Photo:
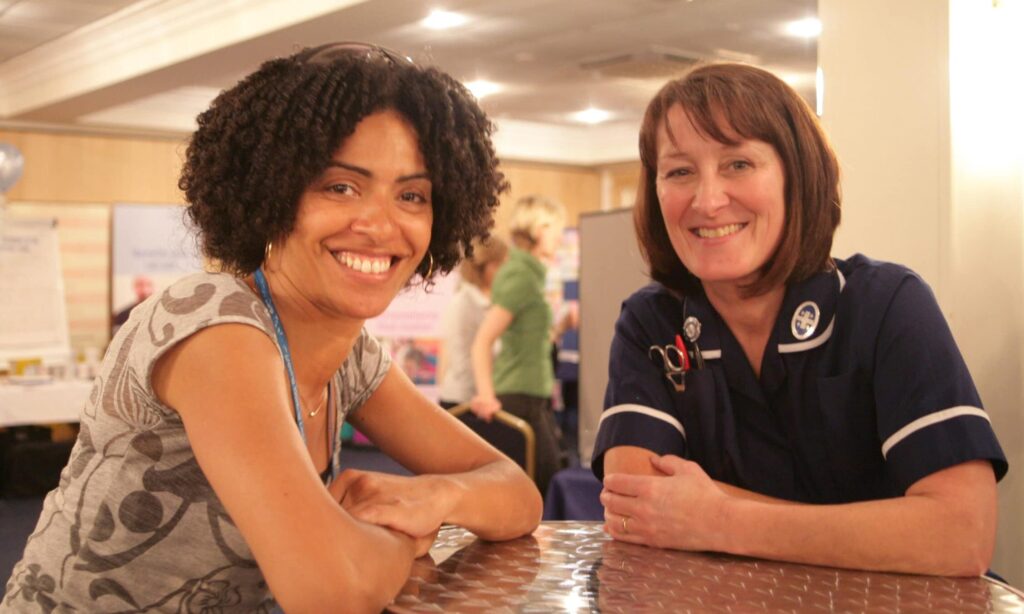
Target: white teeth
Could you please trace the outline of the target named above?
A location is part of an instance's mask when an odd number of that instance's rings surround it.
[[[708,228],[702,227],[696,229],[696,234],[702,238],[717,238],[729,235],[739,231],[744,227],[744,224],[731,224],[714,228]]]
[[[360,272],[368,274],[378,274],[387,272],[391,266],[391,257],[376,257],[363,255],[359,255],[349,252],[340,252],[335,255],[336,260],[347,267]]]

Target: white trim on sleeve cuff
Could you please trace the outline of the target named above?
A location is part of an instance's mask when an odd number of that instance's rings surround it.
[[[624,404],[611,407],[604,411],[601,416],[599,422],[599,426],[607,418],[614,415],[630,412],[642,414],[665,422],[672,426],[686,439],[685,431],[682,424],[673,416],[663,411],[637,404]]]
[[[883,457],[887,457],[888,452],[896,445],[914,433],[920,430],[938,423],[964,416],[977,416],[991,422],[989,417],[985,411],[979,408],[968,406],[957,406],[923,416],[909,423],[890,436],[883,444],[881,450]]]

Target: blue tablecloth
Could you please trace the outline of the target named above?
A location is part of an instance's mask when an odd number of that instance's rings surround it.
[[[604,511],[599,499],[602,485],[589,468],[575,467],[558,471],[552,478],[545,498],[543,520],[604,520]]]

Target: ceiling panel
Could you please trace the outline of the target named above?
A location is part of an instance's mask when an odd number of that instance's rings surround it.
[[[49,92],[62,86],[56,79],[45,86],[54,101],[6,119],[127,126],[178,131],[213,92],[229,86],[270,57],[289,53],[299,47],[337,40],[363,40],[388,46],[411,56],[419,63],[434,64],[465,81],[483,78],[501,83],[503,91],[481,100],[483,108],[497,117],[569,125],[571,113],[593,105],[612,111],[613,120],[636,123],[651,96],[671,74],[663,56],[743,60],[764,65],[784,76],[813,103],[816,41],[789,37],[784,31],[786,22],[815,14],[816,0],[475,0],[451,0],[444,5],[469,17],[467,24],[448,31],[427,30],[419,24],[431,6],[419,0],[353,0],[319,16],[266,31],[238,36],[257,9],[294,7],[293,0],[261,0],[201,5],[217,9],[225,32],[238,41],[168,62],[163,50],[187,48],[173,26],[157,17],[176,7],[200,6],[189,0],[0,0],[0,92],[4,90],[3,62],[35,48],[60,50],[67,33],[92,23],[85,31],[117,40],[117,29],[132,20],[109,17],[124,8],[122,15],[154,16],[141,32],[164,37],[151,47],[151,67],[121,81],[71,90],[62,99]],[[592,63],[618,56],[617,70],[595,70]],[[118,51],[117,62],[137,53],[130,49]],[[104,71],[100,65],[79,72]],[[67,58],[78,49],[68,44]],[[37,50],[18,59],[36,58]],[[32,74],[31,66],[19,74]]]
[[[38,46],[107,16],[137,2],[137,0],[0,0],[0,63],[30,50]]]

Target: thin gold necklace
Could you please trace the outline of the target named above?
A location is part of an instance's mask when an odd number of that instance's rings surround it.
[[[310,418],[314,417],[324,408],[329,397],[329,384],[322,397],[320,402],[316,408],[307,414]]]

